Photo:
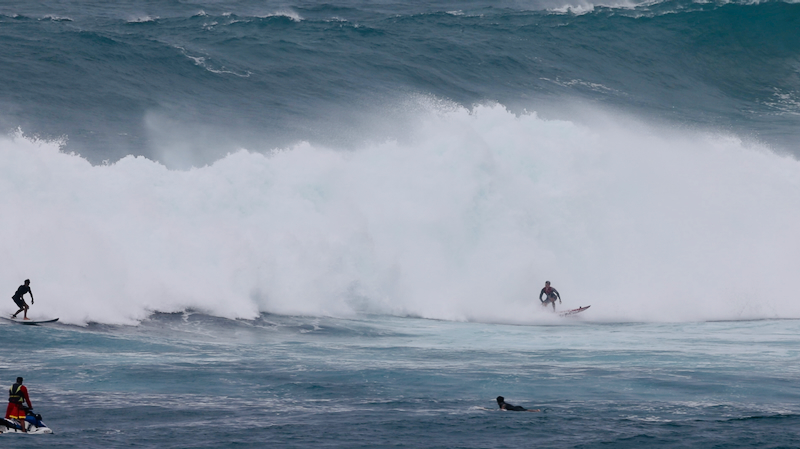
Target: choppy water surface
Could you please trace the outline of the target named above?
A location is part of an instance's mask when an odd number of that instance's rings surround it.
[[[488,447],[500,440],[509,445],[545,445],[549,447],[702,447],[792,447],[800,443],[798,397],[798,322],[793,320],[670,324],[596,323],[573,320],[550,326],[516,326],[373,317],[352,320],[266,316],[254,321],[228,321],[201,315],[160,315],[136,327],[94,325],[84,328],[60,325],[34,328],[9,324],[0,326],[0,335],[10,344],[1,372],[6,379],[23,372],[37,410],[55,431],[55,435],[34,437],[2,436],[22,447],[71,447],[259,447],[266,445],[356,447]],[[544,410],[539,413],[494,412],[496,395],[503,395],[510,402]]]
[[[36,300],[32,318],[61,317],[57,325],[30,328],[1,322],[0,384],[24,376],[36,408],[57,433],[41,437],[0,436],[18,447],[385,447],[798,447],[798,349],[800,246],[800,3],[788,1],[610,1],[564,0],[320,2],[316,0],[56,1],[0,1],[0,254],[0,294],[31,278]],[[565,308],[593,305],[579,320],[564,320],[543,311],[534,297],[547,279],[561,291]],[[514,404],[543,408],[542,414],[491,412],[498,394]],[[13,303],[0,300],[0,314],[14,313]]]

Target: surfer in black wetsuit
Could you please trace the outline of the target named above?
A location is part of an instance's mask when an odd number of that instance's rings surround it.
[[[539,409],[531,410],[526,409],[520,406],[516,406],[505,402],[504,397],[498,396],[496,400],[501,410],[508,411],[520,411],[537,412],[541,411]]]
[[[31,304],[34,304],[34,298],[31,291],[30,286],[30,280],[26,279],[23,285],[20,286],[12,297],[12,298],[19,308],[17,312],[12,315],[12,318],[16,318],[19,312],[24,312],[24,320],[30,320],[27,317],[27,313],[29,306],[25,302],[23,296],[27,293],[31,295]]]
[[[546,281],[545,287],[541,290],[539,298],[543,306],[547,306],[547,304],[553,304],[553,309],[555,312],[555,304],[556,298],[561,304],[561,300],[559,292],[554,288],[550,286],[550,281]],[[542,300],[542,296],[546,296],[546,300]]]

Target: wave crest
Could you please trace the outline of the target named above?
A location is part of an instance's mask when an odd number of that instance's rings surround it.
[[[592,304],[594,319],[679,320],[800,316],[794,295],[800,286],[796,225],[800,220],[800,163],[728,136],[654,127],[602,113],[586,124],[542,119],[533,114],[515,116],[496,104],[473,109],[421,110],[420,123],[403,141],[391,141],[346,153],[304,143],[265,154],[241,150],[205,167],[176,172],[148,159],[129,156],[113,164],[93,166],[79,156],[61,153],[58,144],[15,135],[0,140],[0,206],[14,216],[0,223],[0,249],[14,257],[0,274],[0,283],[10,289],[23,279],[31,277],[37,300],[33,313],[58,315],[66,322],[135,323],[154,311],[171,312],[189,309],[229,318],[252,318],[261,313],[347,316],[359,313],[381,313],[443,319],[526,323],[552,319],[535,300],[543,281],[549,278],[564,296],[564,307]]]

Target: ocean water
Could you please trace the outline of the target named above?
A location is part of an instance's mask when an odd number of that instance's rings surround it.
[[[32,318],[60,317],[59,324],[35,327],[0,323],[7,349],[0,361],[0,379],[25,378],[35,406],[56,434],[33,437],[0,435],[24,447],[265,447],[270,445],[360,447],[486,447],[504,444],[559,447],[797,447],[800,257],[800,5],[796,2],[604,1],[575,0],[431,2],[124,1],[0,2],[0,248],[5,257],[0,282],[10,296],[24,278],[33,281]],[[563,294],[560,310],[592,305],[577,318],[561,318],[542,308],[535,297],[547,279]],[[544,410],[536,414],[493,411],[498,394],[515,404]],[[9,298],[0,313],[14,313]]]
[[[23,371],[35,408],[56,433],[38,436],[2,435],[17,447],[209,447],[490,447],[494,445],[564,447],[665,447],[788,448],[800,445],[800,393],[796,385],[800,355],[798,320],[685,323],[593,323],[575,319],[547,326],[522,326],[441,321],[379,316],[348,319],[265,316],[249,321],[234,321],[196,314],[159,314],[137,326],[92,325],[87,327],[60,325],[37,328],[10,323],[0,326],[0,334],[9,344],[2,368],[7,377]],[[495,397],[500,394],[512,403],[542,410],[538,413],[496,411]]]

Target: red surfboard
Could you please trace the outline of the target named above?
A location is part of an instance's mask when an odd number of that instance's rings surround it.
[[[584,307],[580,307],[576,309],[574,309],[559,313],[559,316],[565,317],[569,316],[573,316],[582,312],[588,309],[589,309],[590,306],[586,306]]]

